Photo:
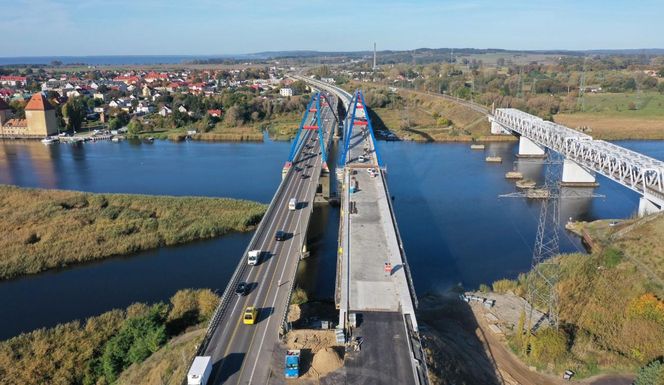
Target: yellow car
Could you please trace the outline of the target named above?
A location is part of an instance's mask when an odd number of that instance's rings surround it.
[[[255,324],[256,320],[257,320],[258,312],[257,308],[250,306],[245,309],[243,316],[243,323],[248,325],[252,325]]]

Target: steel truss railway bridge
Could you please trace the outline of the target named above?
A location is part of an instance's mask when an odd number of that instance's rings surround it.
[[[497,108],[489,118],[493,134],[508,133],[518,135],[520,139],[519,148],[519,157],[543,157],[547,148],[564,156],[562,184],[574,186],[595,186],[595,173],[600,174],[640,194],[639,211],[640,216],[664,210],[664,162],[602,140],[596,140],[586,134],[559,124],[553,123],[514,108]]]

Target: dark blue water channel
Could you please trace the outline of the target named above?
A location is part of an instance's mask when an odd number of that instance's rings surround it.
[[[517,167],[530,177],[541,178],[543,165],[535,163],[512,164],[515,143],[489,144],[484,152],[470,151],[468,144],[421,144],[402,142],[382,142],[381,146],[388,172],[388,178],[398,220],[418,293],[442,291],[459,282],[469,288],[504,277],[513,277],[528,269],[539,209],[538,202],[497,196],[515,191],[514,184],[504,179],[504,173]],[[108,142],[46,146],[38,142],[0,141],[0,183],[31,187],[56,188],[96,192],[218,196],[249,199],[268,203],[280,180],[280,172],[290,144],[281,142],[249,143],[173,143],[159,140],[153,143]],[[165,300],[179,289],[206,287],[223,290],[252,234],[233,234],[223,238],[145,252],[134,255],[21,278],[0,283],[0,339],[8,338],[21,332],[98,314],[113,308],[122,308],[132,303]],[[322,208],[315,211],[310,244],[312,255],[300,268],[297,279],[312,297],[324,299],[333,297],[339,215],[335,209]],[[561,220],[629,217],[636,210],[638,195],[600,176],[596,192],[607,197],[569,200],[562,204]],[[664,160],[664,142],[622,142],[625,146]],[[563,252],[581,250],[580,242],[566,233],[560,233]],[[487,154],[501,155],[505,161],[500,165],[484,163]]]

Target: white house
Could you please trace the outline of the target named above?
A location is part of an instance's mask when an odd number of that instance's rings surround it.
[[[171,114],[172,112],[172,111],[169,107],[165,106],[159,111],[159,115],[164,116],[164,117]]]
[[[139,103],[135,109],[136,113],[142,114],[146,114],[151,113],[155,111],[155,108],[151,105],[145,102],[139,102]]]
[[[68,98],[79,97],[83,95],[79,90],[75,89],[66,92],[66,95]]]
[[[286,97],[288,97],[293,96],[293,92],[292,88],[281,88],[280,91],[280,95]]]

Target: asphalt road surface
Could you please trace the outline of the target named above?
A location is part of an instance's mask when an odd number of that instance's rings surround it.
[[[246,266],[241,273],[240,281],[249,284],[249,292],[243,296],[234,296],[227,305],[220,321],[210,340],[205,355],[212,356],[213,371],[208,384],[265,384],[271,374],[270,365],[272,351],[278,338],[278,332],[286,309],[290,290],[294,278],[312,209],[313,199],[318,183],[322,160],[316,131],[307,131],[303,134],[305,144],[297,155],[283,182],[283,186],[274,199],[259,227],[250,249],[262,250],[262,256],[257,266]],[[243,312],[248,305],[258,308],[257,322],[253,325],[245,325],[242,321]],[[329,108],[324,108],[322,117],[327,123],[327,133],[336,124]],[[289,234],[285,241],[275,241],[275,232],[281,229]],[[288,203],[291,198],[295,198],[299,204],[297,210],[288,210]],[[246,255],[240,263],[246,263]]]
[[[348,384],[363,385],[394,384],[415,385],[408,343],[408,336],[402,314],[395,312],[362,312],[361,317],[361,322],[359,326],[354,332],[354,336],[362,338],[361,351],[348,353],[346,361],[346,380]]]

